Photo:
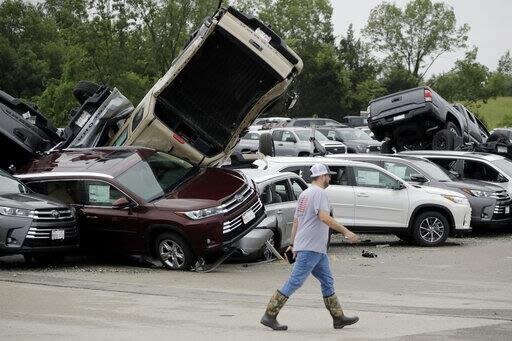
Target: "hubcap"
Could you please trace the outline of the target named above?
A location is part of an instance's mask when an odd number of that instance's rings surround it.
[[[420,225],[420,235],[422,239],[428,242],[433,243],[437,242],[444,236],[445,230],[444,225],[440,219],[433,217],[428,217],[423,220]]]
[[[166,239],[161,242],[159,246],[159,252],[161,260],[168,266],[173,269],[179,269],[184,265],[185,261],[185,255],[183,249],[175,241]]]
[[[275,256],[265,242],[263,256],[265,260],[270,260],[275,258]],[[274,237],[272,236],[266,241],[275,248],[275,244]]]

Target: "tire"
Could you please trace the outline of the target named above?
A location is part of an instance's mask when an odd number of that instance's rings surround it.
[[[413,226],[412,237],[415,244],[422,246],[438,246],[444,243],[448,237],[450,231],[450,227],[447,218],[441,213],[434,211],[427,211],[418,215],[415,220]]]
[[[457,124],[453,123],[455,122],[448,121],[446,125],[446,129],[459,136],[462,136],[460,129]]]
[[[73,90],[73,94],[74,96],[80,104],[83,104],[86,100],[97,92],[100,88],[101,87],[97,84],[89,81],[79,81]]]
[[[194,263],[196,258],[189,245],[185,242],[183,238],[174,233],[165,232],[157,236],[154,246],[155,248],[155,253],[165,267],[171,270],[189,270]]]
[[[455,144],[455,136],[453,132],[447,129],[443,129],[443,130],[438,131],[434,136],[432,140],[432,149],[435,150],[454,150]]]
[[[275,156],[275,147],[273,138],[271,134],[269,133],[264,133],[260,136],[259,143],[259,152],[266,156]]]

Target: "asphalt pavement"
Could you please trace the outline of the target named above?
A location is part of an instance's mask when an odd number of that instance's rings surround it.
[[[510,340],[512,333],[512,232],[483,233],[465,238],[453,238],[442,248],[426,248],[407,246],[391,236],[377,235],[362,236],[373,241],[364,245],[345,245],[336,236],[329,252],[338,295],[347,314],[360,316],[360,323],[340,330],[332,330],[330,317],[323,305],[319,284],[313,277],[291,298],[279,316],[280,322],[290,325],[288,332],[273,332],[260,325],[259,320],[271,295],[287,278],[291,267],[287,263],[278,261],[266,264],[225,264],[212,273],[173,272],[141,264],[134,260],[68,259],[64,264],[47,266],[26,265],[20,256],[0,258],[0,339],[23,340],[91,340],[206,339],[210,340],[271,339],[347,340],[358,339],[429,340],[446,339],[469,340]],[[362,258],[362,249],[377,253],[378,258]]]

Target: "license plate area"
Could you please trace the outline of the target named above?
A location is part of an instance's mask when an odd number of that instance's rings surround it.
[[[393,118],[394,122],[395,121],[401,120],[405,118],[405,114],[401,114],[403,115],[398,115]]]
[[[51,240],[63,240],[65,237],[65,231],[61,229],[51,230]]]
[[[242,220],[244,224],[248,224],[250,222],[256,217],[254,212],[251,210],[250,210],[246,212],[242,215]]]
[[[497,152],[500,153],[507,153],[508,151],[507,147],[505,146],[497,146]]]

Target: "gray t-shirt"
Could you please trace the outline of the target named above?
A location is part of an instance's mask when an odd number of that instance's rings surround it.
[[[298,225],[293,248],[294,251],[312,251],[326,254],[329,235],[329,227],[319,219],[319,211],[324,211],[329,213],[331,210],[325,190],[313,184],[299,196],[297,209],[294,217],[298,219]]]

